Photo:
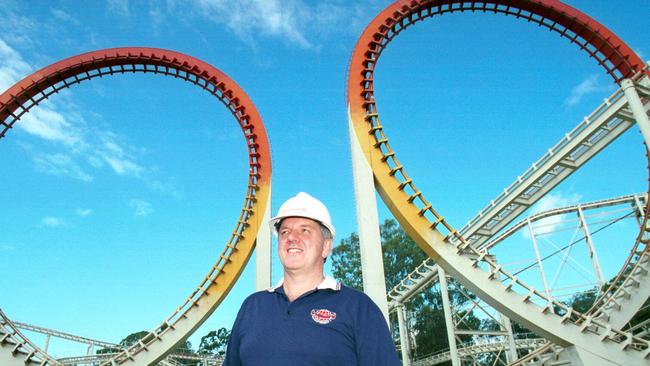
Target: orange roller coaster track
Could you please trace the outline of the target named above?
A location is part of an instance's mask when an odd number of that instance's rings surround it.
[[[191,295],[163,322],[137,343],[103,364],[108,365],[122,364],[149,365],[160,361],[178,343],[186,338],[208,318],[230,291],[251,256],[264,213],[269,203],[271,176],[270,147],[263,123],[253,103],[243,90],[225,74],[207,63],[184,54],[162,49],[133,47],[99,50],[74,56],[45,67],[20,81],[0,96],[0,138],[6,137],[11,128],[32,108],[59,91],[90,79],[116,74],[131,73],[152,73],[182,79],[198,86],[214,96],[231,112],[242,130],[248,150],[249,170],[247,190],[242,209],[230,238],[215,264]],[[28,343],[16,338],[13,353],[20,352],[26,355],[25,364],[35,357],[49,364],[59,364],[45,355],[38,355]],[[9,331],[2,341],[11,341]]]

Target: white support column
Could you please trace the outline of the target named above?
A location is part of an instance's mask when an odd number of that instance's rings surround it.
[[[52,335],[48,334],[46,336],[45,342],[44,349],[43,349],[46,354],[48,352],[49,344],[51,336]]]
[[[506,359],[508,363],[512,363],[518,359],[518,356],[512,326],[510,319],[506,316],[500,313],[499,314],[502,325],[505,329],[508,334],[508,349],[506,353]]]
[[[640,228],[642,226],[643,222],[643,218],[645,214],[645,204],[641,202],[641,200],[638,196],[634,199],[636,210],[639,212],[636,216],[637,222]]]
[[[257,235],[256,246],[256,290],[259,291],[266,289],[272,286],[271,279],[272,269],[271,265],[272,261],[271,229],[268,223],[271,217],[271,193],[269,193],[269,202],[263,216],[261,225]],[[272,192],[270,188],[268,192]]]
[[[529,218],[527,218],[527,224],[534,248],[535,253],[538,266],[543,283],[545,293],[549,301],[553,300],[552,299],[551,293],[548,285],[539,250],[534,230],[531,222]]]
[[[634,83],[631,79],[624,79],[621,83],[621,87],[625,94],[628,104],[645,140],[646,145],[650,148],[650,119],[646,113],[640,98],[636,90]]]
[[[87,351],[87,355],[89,356],[93,354],[94,352],[94,345],[90,344],[91,345],[88,345]],[[88,365],[93,365],[91,364],[85,364]]]
[[[605,284],[605,280],[604,275],[602,271],[595,247],[585,218],[582,208],[579,206],[577,211],[582,229],[585,236],[587,246],[592,264],[599,286],[600,288]]]
[[[405,318],[405,312],[406,310],[403,304],[399,303],[396,307],[396,310],[398,318],[398,322],[400,338],[400,344],[402,359],[402,366],[411,366],[410,357],[410,350],[408,329],[407,328]]]
[[[440,266],[438,270],[438,275],[440,287],[446,326],[452,366],[461,366],[460,360],[458,356],[458,351],[455,336],[455,326],[454,326],[451,307],[448,290],[448,285],[445,271]]]
[[[362,272],[364,292],[378,305],[388,324],[388,308],[380,233],[377,206],[375,195],[374,177],[371,169],[358,143],[351,121],[349,121],[349,132],[352,160],[352,165],[356,203],[356,212],[359,237]]]

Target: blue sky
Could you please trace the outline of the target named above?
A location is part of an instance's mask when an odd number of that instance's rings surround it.
[[[0,182],[0,233],[0,307],[13,319],[116,343],[131,332],[152,329],[184,300],[212,266],[235,224],[246,188],[247,161],[245,146],[236,123],[221,104],[197,88],[177,80],[151,75],[118,75],[85,83],[56,95],[34,110],[1,141],[0,163],[5,167]],[[66,57],[93,50],[129,46],[159,47],[185,53],[210,63],[233,78],[253,100],[265,122],[273,153],[273,207],[300,190],[309,192],[329,205],[340,239],[356,229],[345,97],[347,63],[360,32],[390,1],[205,1],[24,2],[1,0],[0,11],[0,87],[2,91],[30,73]],[[437,16],[404,31],[383,53],[376,72],[377,103],[389,139],[402,164],[435,207],[458,229],[615,90],[614,82],[587,55],[553,33],[523,21],[494,14],[467,14]],[[639,131],[635,126],[547,197],[544,207],[640,192],[647,188],[647,170]],[[648,0],[616,2],[576,0],[567,2],[605,24],[644,59],[650,58],[647,27]],[[231,294],[191,340],[195,347],[207,331],[231,324],[242,299],[254,290],[254,272],[250,264]],[[86,350],[63,344],[51,344],[55,357]],[[381,220],[391,217],[380,201]],[[273,279],[282,276],[276,262]]]

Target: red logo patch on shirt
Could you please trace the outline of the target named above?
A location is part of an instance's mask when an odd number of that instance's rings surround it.
[[[311,314],[312,319],[316,322],[320,324],[327,324],[334,320],[336,317],[336,313],[326,309],[312,309],[310,314]]]

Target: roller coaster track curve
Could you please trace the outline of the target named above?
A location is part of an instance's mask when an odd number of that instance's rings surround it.
[[[642,364],[650,357],[650,344],[645,340],[634,337],[588,315],[576,313],[561,303],[554,301],[505,271],[484,253],[477,250],[436,211],[409,177],[390,146],[381,123],[374,97],[374,71],[382,51],[403,30],[423,19],[446,13],[467,11],[498,13],[517,17],[547,28],[577,44],[601,65],[616,82],[639,75],[643,78],[649,75],[642,60],[612,32],[588,16],[558,1],[523,0],[513,1],[412,0],[395,2],[384,10],[367,26],[354,49],[349,68],[347,96],[349,118],[360,147],[373,170],[375,183],[381,197],[396,218],[420,247],[436,262],[472,291],[505,315],[528,326],[544,337],[563,347],[574,346],[574,350],[587,357],[607,359],[620,364]]]
[[[8,132],[21,117],[40,102],[61,90],[90,79],[124,73],[152,73],[181,79],[196,85],[217,98],[231,113],[239,124],[246,142],[249,161],[249,170],[246,195],[242,209],[230,238],[215,264],[190,296],[163,322],[137,343],[101,365],[150,365],[162,361],[173,347],[187,337],[203,323],[227,295],[243,270],[253,251],[257,234],[270,198],[271,170],[270,147],[262,120],[253,103],[243,90],[224,73],[205,62],[184,54],[162,49],[134,47],[94,51],[71,57],[48,66],[23,79],[0,95],[0,138],[6,137]],[[5,343],[15,339],[17,333],[8,332],[0,339],[2,346],[0,353],[7,353]],[[8,357],[17,365],[27,362],[33,355],[31,349],[25,357]],[[50,358],[41,351],[35,350],[36,354],[47,363]],[[18,344],[26,348],[29,344],[19,340]],[[49,364],[59,365],[54,361]],[[7,318],[5,324],[10,324]]]

